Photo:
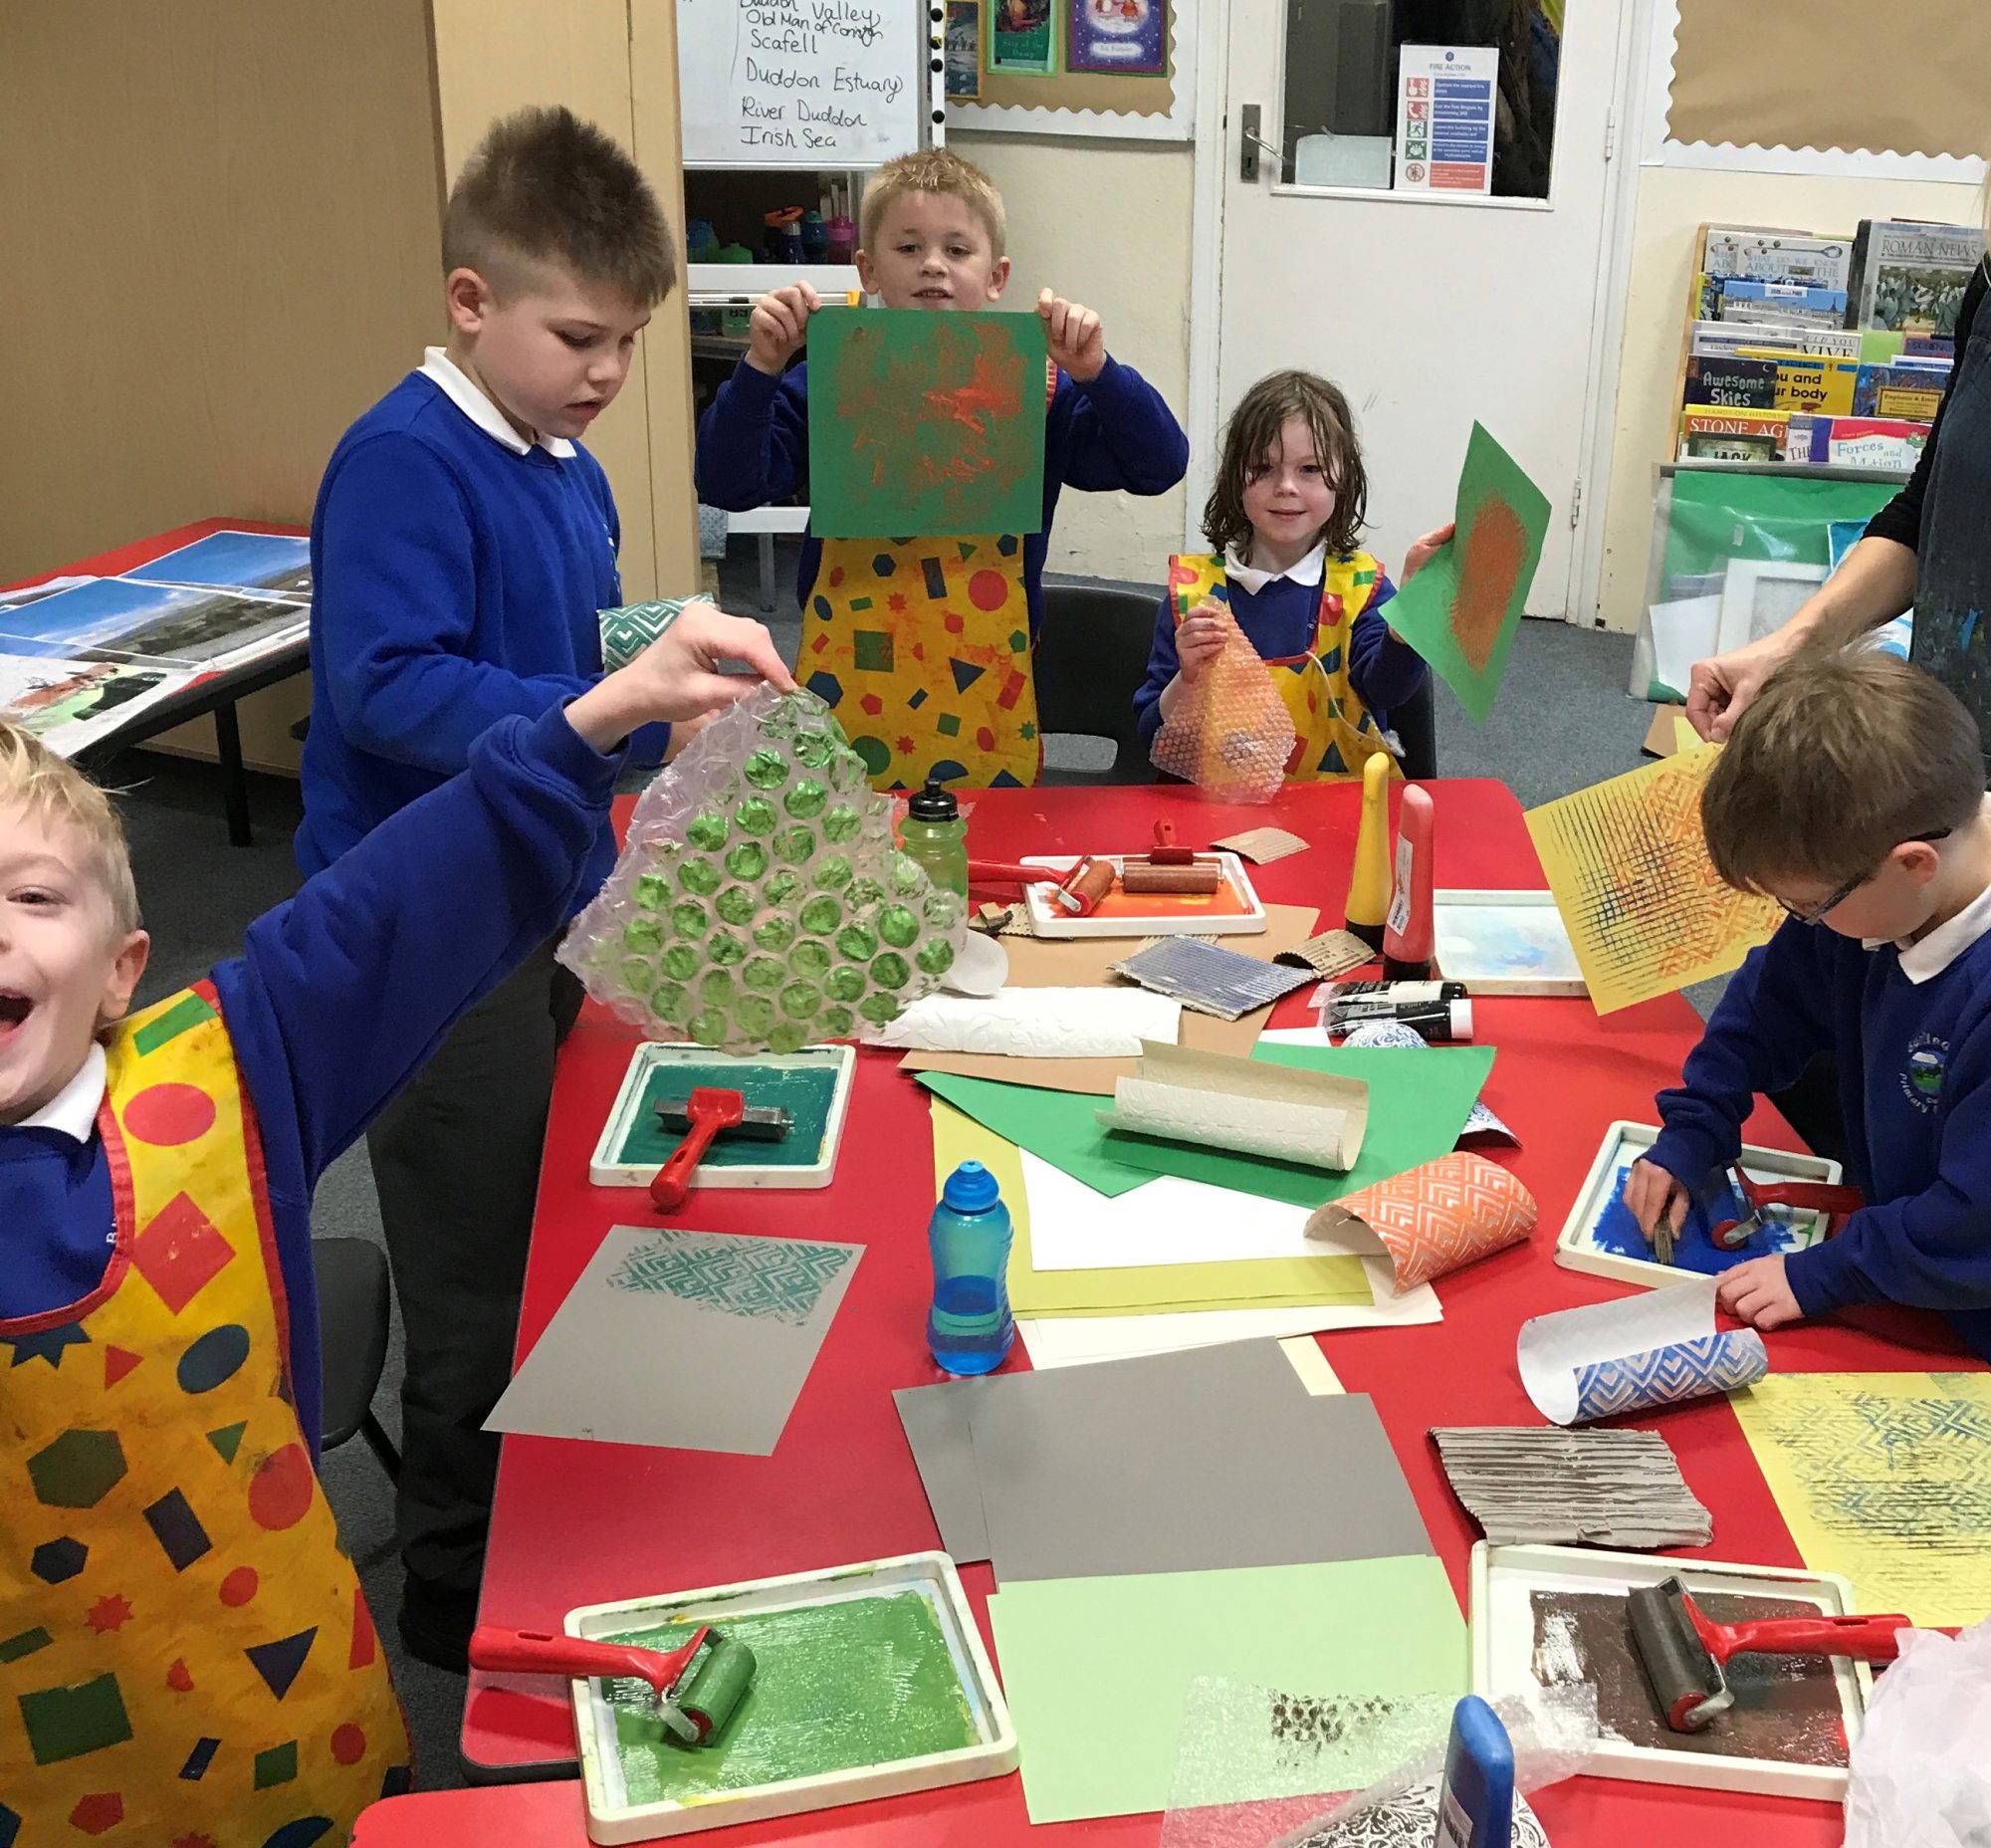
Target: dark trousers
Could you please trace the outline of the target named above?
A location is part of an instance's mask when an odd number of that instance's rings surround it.
[[[555,962],[549,942],[457,1023],[428,1062],[369,1130],[367,1143],[405,1334],[402,1464],[397,1491],[397,1537],[409,1578],[436,1592],[472,1594],[479,1586],[500,1442],[481,1428],[509,1380],[555,1056],[583,998],[578,980]]]

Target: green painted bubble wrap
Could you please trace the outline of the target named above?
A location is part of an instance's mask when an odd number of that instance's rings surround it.
[[[963,900],[932,885],[924,869],[892,842],[890,799],[869,789],[867,772],[827,707],[811,693],[763,688],[721,715],[638,800],[622,854],[601,892],[577,918],[558,954],[597,1000],[652,1038],[690,1040],[729,1053],[787,1052],[817,1040],[873,1039],[912,1002],[936,990],[959,952],[966,923]]]

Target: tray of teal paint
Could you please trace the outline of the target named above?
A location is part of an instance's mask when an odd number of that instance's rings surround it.
[[[642,1683],[575,1680],[572,1690],[589,1839],[613,1845],[785,1816],[1003,1775],[1018,1764],[1018,1740],[951,1557],[931,1550],[826,1570],[584,1607],[567,1614],[567,1635],[669,1649],[702,1622],[751,1647],[758,1661],[753,1684],[723,1730],[704,1747],[681,1746],[665,1733]]]
[[[719,1136],[691,1177],[698,1188],[823,1189],[833,1180],[855,1067],[855,1048],[847,1044],[813,1045],[792,1052],[730,1056],[696,1044],[644,1042],[636,1049],[590,1162],[590,1180],[597,1186],[648,1186],[681,1139],[682,1132],[659,1125],[654,1106],[661,1097],[683,1097],[693,1086],[719,1086],[741,1090],[749,1106],[775,1105],[788,1109],[795,1125],[779,1143]]]
[[[1817,1212],[1776,1210],[1745,1245],[1731,1252],[1713,1244],[1710,1227],[1728,1219],[1741,1219],[1749,1211],[1726,1172],[1712,1177],[1693,1201],[1676,1244],[1674,1266],[1659,1264],[1622,1199],[1630,1167],[1649,1152],[1660,1133],[1656,1126],[1619,1121],[1610,1124],[1554,1250],[1558,1265],[1647,1287],[1665,1287],[1692,1273],[1715,1274],[1750,1259],[1805,1250],[1827,1237],[1827,1219]],[[1741,1150],[1741,1164],[1748,1179],[1765,1184],[1800,1182],[1840,1183],[1843,1174],[1839,1163],[1815,1156],[1748,1145]]]

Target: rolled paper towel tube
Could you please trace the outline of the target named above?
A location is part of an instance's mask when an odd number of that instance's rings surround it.
[[[1456,1151],[1317,1209],[1307,1223],[1306,1237],[1317,1240],[1345,1240],[1351,1232],[1372,1234],[1391,1260],[1397,1289],[1400,1293],[1526,1239],[1536,1226],[1537,1206],[1527,1189],[1507,1170],[1477,1154]]]
[[[1360,824],[1345,915],[1346,929],[1377,951],[1383,948],[1386,914],[1391,896],[1391,864],[1388,794],[1392,761],[1386,752],[1373,754],[1364,765]]]
[[[1528,1396],[1542,1414],[1560,1426],[1684,1401],[1753,1384],[1768,1373],[1768,1357],[1760,1336],[1752,1329],[1715,1329],[1716,1278],[1706,1277],[1642,1294],[1535,1317],[1522,1325],[1517,1341],[1517,1365]]]
[[[1101,1125],[1109,1129],[1231,1150],[1343,1172],[1352,1166],[1359,1150],[1360,1132],[1345,1110],[1254,1096],[1235,1095],[1138,1078],[1119,1077],[1115,1082],[1114,1109],[1097,1113]]]
[[[1176,893],[1205,894],[1217,892],[1222,882],[1221,868],[1217,865],[1152,864],[1130,859],[1121,867],[1120,882],[1122,889],[1130,893]]]

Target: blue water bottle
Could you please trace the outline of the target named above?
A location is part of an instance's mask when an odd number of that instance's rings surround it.
[[[1006,1270],[1011,1241],[1011,1223],[995,1178],[979,1161],[961,1163],[947,1181],[930,1220],[929,1236],[935,1282],[928,1329],[929,1348],[939,1367],[953,1375],[980,1375],[1000,1365],[1013,1339],[1014,1327],[1007,1299]]]

